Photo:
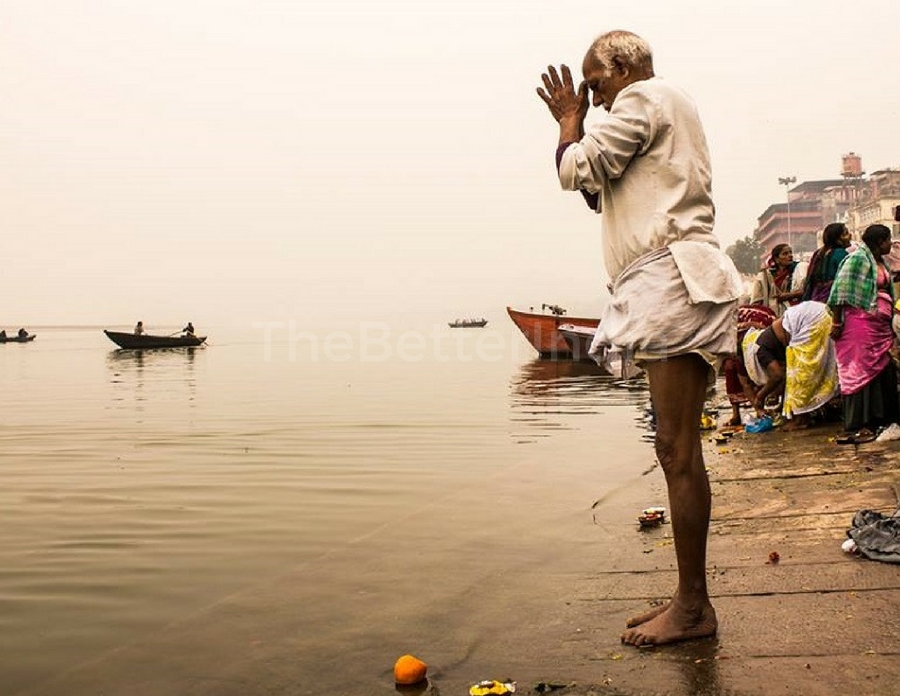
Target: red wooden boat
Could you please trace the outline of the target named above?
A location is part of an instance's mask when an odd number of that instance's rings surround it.
[[[564,310],[555,305],[543,305],[551,313],[543,313],[523,312],[507,307],[507,311],[510,317],[526,338],[542,357],[557,358],[573,358],[573,349],[558,330],[560,324],[573,324],[581,327],[596,328],[600,320],[596,318],[574,317],[566,316]],[[590,359],[585,356],[579,355],[578,359]]]

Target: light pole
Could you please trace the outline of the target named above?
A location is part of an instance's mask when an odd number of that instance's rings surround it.
[[[787,242],[789,246],[792,246],[791,212],[790,205],[789,187],[796,182],[796,176],[789,176],[787,177],[779,177],[778,181],[780,185],[784,185],[786,190],[787,206],[787,224],[788,228],[787,235]]]

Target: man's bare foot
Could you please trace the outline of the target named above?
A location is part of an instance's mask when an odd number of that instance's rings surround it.
[[[712,636],[716,633],[718,625],[715,612],[711,604],[707,603],[701,608],[694,610],[686,608],[676,601],[672,601],[655,616],[625,631],[620,638],[623,643],[636,646],[661,645],[686,640]]]
[[[724,424],[727,426],[737,426],[742,425],[742,421],[740,416],[734,416]]]
[[[667,601],[645,612],[627,619],[626,624],[626,628],[632,628],[648,621],[654,618],[669,608],[670,601]]]

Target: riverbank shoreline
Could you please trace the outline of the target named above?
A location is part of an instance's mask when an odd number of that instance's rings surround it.
[[[900,600],[900,566],[868,560],[841,551],[854,514],[864,508],[892,514],[900,500],[899,442],[836,445],[837,424],[827,424],[796,432],[736,433],[723,445],[716,444],[715,433],[705,432],[704,453],[712,487],[713,507],[709,540],[708,573],[710,591],[721,622],[717,637],[661,648],[633,649],[596,630],[589,632],[597,650],[594,668],[602,677],[589,683],[561,682],[557,694],[599,695],[748,696],[802,693],[806,696],[828,696],[850,693],[860,696],[891,693],[900,678],[900,632],[894,619]],[[660,552],[671,540],[671,528],[667,525],[643,535],[642,548],[628,551],[627,569],[596,574],[581,607],[607,625],[610,614],[624,618],[664,598],[675,582],[674,554]]]

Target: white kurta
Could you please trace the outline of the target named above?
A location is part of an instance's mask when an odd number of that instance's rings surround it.
[[[599,193],[598,212],[602,212],[604,258],[612,286],[612,298],[601,320],[593,346],[632,351],[638,360],[660,359],[694,351],[712,362],[717,356],[734,351],[736,301],[741,291],[740,278],[729,257],[722,252],[713,231],[715,213],[711,195],[711,169],[705,135],[694,104],[685,93],[657,77],[632,83],[620,92],[607,116],[593,126],[580,142],[570,145],[562,155],[558,176],[564,189]]]

